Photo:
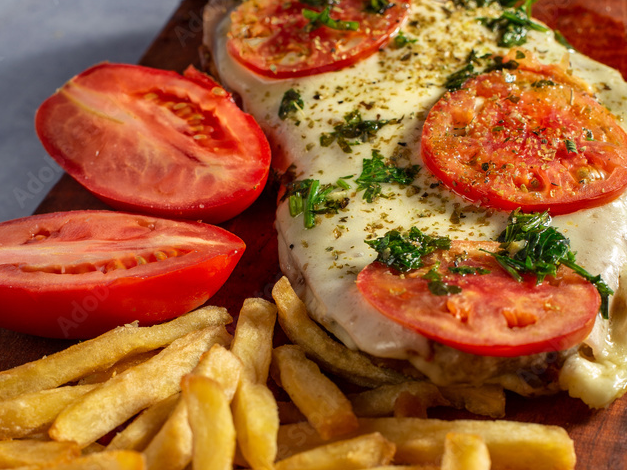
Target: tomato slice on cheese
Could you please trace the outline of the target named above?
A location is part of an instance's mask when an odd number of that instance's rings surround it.
[[[303,10],[307,9],[319,13],[323,12],[327,2],[317,2],[323,6],[312,6],[309,2],[266,0],[244,1],[231,15],[231,26],[227,45],[229,54],[255,73],[274,78],[288,78],[306,76],[341,69],[369,56],[385,45],[399,29],[408,14],[409,0],[395,0],[389,3],[382,13],[366,11],[368,3],[361,0],[341,0],[330,7],[330,17],[337,22],[359,22],[357,30],[340,30],[321,25],[310,25],[311,21],[303,15]]]
[[[593,98],[585,87],[556,66],[541,66],[530,59],[515,70],[494,71],[469,79],[460,90],[446,93],[434,106],[426,119],[422,139],[422,154],[426,166],[453,191],[470,200],[503,210],[521,209],[526,212],[540,212],[549,210],[554,216],[604,204],[620,195],[627,186],[627,135],[610,112]]]
[[[481,250],[496,252],[499,246],[498,242],[452,241],[450,250],[438,250],[423,259],[425,263],[421,268],[402,275],[397,271],[379,262],[370,263],[358,276],[357,286],[364,297],[385,316],[439,343],[473,354],[488,356],[509,357],[564,350],[579,344],[591,332],[600,304],[600,297],[595,287],[565,266],[560,266],[556,277],[547,278],[537,285],[535,276],[525,276],[523,282],[518,282],[502,269],[493,256]],[[462,292],[442,295],[433,294],[429,285],[431,276],[423,277],[433,269],[439,274],[442,285],[460,287]],[[487,270],[487,274],[458,274],[448,270],[457,264]]]

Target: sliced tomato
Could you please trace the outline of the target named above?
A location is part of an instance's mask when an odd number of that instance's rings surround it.
[[[205,303],[224,283],[243,253],[245,245],[238,237],[218,227],[196,222],[174,221],[148,216],[106,211],[73,211],[34,216],[0,223],[0,327],[45,337],[78,338],[93,337],[114,327],[138,320],[140,324],[151,324],[181,315]]]
[[[509,357],[564,350],[580,343],[591,332],[600,304],[600,297],[595,287],[568,268],[561,265],[555,278],[547,278],[537,286],[535,276],[525,277],[523,282],[518,282],[505,272],[491,255],[481,250],[497,252],[498,242],[452,241],[450,250],[439,250],[425,258],[425,265],[419,269],[403,275],[379,262],[370,263],[358,276],[357,286],[365,298],[384,315],[434,341],[475,355]],[[461,287],[461,292],[447,295],[435,295],[429,288],[430,279],[422,277],[433,269],[437,270],[444,285]],[[448,270],[457,264],[487,270],[487,274],[458,274]]]
[[[287,78],[307,76],[341,69],[368,57],[384,46],[399,29],[408,15],[409,0],[393,0],[381,14],[365,10],[368,3],[361,0],[341,0],[331,7],[330,16],[334,21],[359,22],[358,30],[337,30],[323,25],[313,29],[309,26],[310,22],[303,14],[304,8],[321,13],[327,2],[318,2],[324,6],[314,7],[307,3],[298,1],[286,2],[274,0],[244,1],[231,15],[231,24],[227,48],[232,57],[254,72],[271,78]]]
[[[513,210],[519,207],[526,212],[550,211],[554,216],[604,204],[620,195],[627,186],[627,135],[612,114],[588,93],[589,88],[556,66],[542,66],[529,59],[516,70],[494,71],[468,80],[461,90],[446,93],[433,107],[425,122],[422,139],[422,152],[425,165],[451,190],[470,200],[503,210]]]
[[[207,76],[190,66],[183,77],[177,73],[138,66],[106,63],[91,68],[73,78],[40,106],[36,118],[36,130],[46,150],[71,176],[102,200],[116,208],[168,217],[197,219],[217,223],[235,216],[251,204],[262,191],[269,172],[270,150],[264,134],[251,116],[242,112],[235,104],[230,95]]]

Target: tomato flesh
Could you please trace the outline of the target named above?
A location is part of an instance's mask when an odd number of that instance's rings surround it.
[[[242,255],[246,245],[238,237],[216,226],[195,222],[174,221],[147,216],[105,211],[74,211],[33,216],[1,223],[0,228],[0,327],[40,336],[66,338],[86,338],[98,335],[114,327],[138,320],[142,324],[150,324],[176,317],[205,303],[224,283]]]
[[[378,262],[371,263],[358,275],[357,286],[364,297],[385,316],[437,342],[468,353],[486,356],[509,357],[564,350],[579,344],[591,332],[600,304],[600,297],[595,287],[568,268],[561,265],[555,278],[547,278],[537,286],[535,276],[528,276],[520,283],[504,271],[493,257],[481,250],[496,252],[499,244],[495,242],[453,241],[450,250],[436,252],[426,257],[424,267],[401,276],[397,271]],[[460,287],[461,293],[435,296],[429,289],[429,280],[422,277],[435,266],[444,283]],[[462,265],[489,270],[488,274],[457,274],[447,270],[460,259]]]
[[[622,193],[627,186],[627,135],[610,112],[589,95],[588,90],[554,66],[542,66],[530,61],[516,70],[496,71],[478,76],[467,81],[461,90],[446,93],[433,107],[425,122],[422,139],[422,153],[425,164],[450,189],[469,200],[507,211],[520,207],[524,212],[540,212],[548,210],[555,216],[607,203]]]
[[[132,65],[104,63],[91,68],[73,78],[40,106],[36,116],[36,131],[46,150],[72,177],[112,207],[166,217],[198,219],[213,223],[218,223],[233,217],[252,204],[264,187],[269,172],[270,148],[264,134],[251,116],[242,112],[235,104],[230,95],[208,77],[190,66],[183,76],[173,72]]]
[[[321,12],[323,7],[315,7],[299,2],[282,2],[274,0],[244,1],[231,15],[231,25],[227,46],[232,57],[254,72],[271,78],[293,78],[333,71],[349,66],[373,54],[381,47],[398,31],[408,14],[409,0],[398,0],[382,14],[365,12],[366,3],[359,0],[342,0],[331,9],[331,19],[342,21],[354,21],[359,23],[358,31],[336,30],[323,25],[311,31],[307,28],[310,21],[301,14],[304,8]]]

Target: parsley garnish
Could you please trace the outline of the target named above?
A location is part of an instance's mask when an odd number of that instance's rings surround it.
[[[428,281],[427,287],[432,294],[439,296],[461,293],[462,289],[458,286],[445,283],[442,279],[441,275],[438,271],[439,267],[439,263],[436,263],[436,265],[430,269],[427,273],[422,276],[422,278]]]
[[[327,6],[322,12],[318,12],[304,8],[302,11],[302,15],[311,22],[305,26],[305,31],[310,32],[315,30],[322,26],[337,30],[350,30],[355,31],[359,29],[359,22],[355,21],[348,21],[336,20],[330,17],[331,10],[331,6]]]
[[[280,105],[279,109],[278,114],[281,120],[284,120],[292,114],[303,109],[304,107],[304,103],[300,95],[297,91],[292,88],[285,92]]]
[[[450,91],[460,90],[468,79],[476,77],[480,73],[484,73],[501,70],[516,70],[520,64],[514,60],[504,61],[502,56],[498,56],[486,55],[479,57],[473,49],[467,59],[467,63],[464,67],[448,76],[444,86]]]
[[[447,237],[433,237],[423,234],[417,227],[412,227],[405,235],[397,230],[388,231],[383,237],[373,240],[365,240],[367,244],[378,252],[377,261],[394,268],[402,272],[407,272],[413,269],[420,268],[423,264],[422,257],[427,255],[437,250],[446,250],[450,249],[451,240]]]
[[[460,265],[458,266],[451,266],[447,269],[451,272],[455,274],[459,274],[463,276],[468,275],[482,275],[489,274],[491,271],[485,268],[465,265]]]
[[[356,110],[349,113],[344,116],[345,123],[341,123],[334,126],[334,131],[330,133],[323,133],[320,138],[320,142],[321,146],[326,147],[330,146],[335,141],[345,153],[352,153],[351,146],[370,141],[383,126],[396,121],[384,120],[363,120],[359,111]],[[350,141],[347,139],[357,139]]]
[[[316,224],[315,216],[318,214],[335,213],[347,206],[349,202],[349,198],[343,193],[343,188],[330,184],[321,185],[319,180],[309,179],[305,179],[290,183],[285,197],[289,197],[289,208],[291,217],[295,217],[303,213],[304,217],[304,224],[306,228],[313,228]]]
[[[578,154],[577,146],[576,145],[574,141],[567,139],[565,139],[564,142],[568,153],[573,153]]]
[[[394,41],[394,46],[398,49],[402,48],[409,44],[413,44],[413,43],[417,42],[417,39],[412,39],[406,38],[408,37],[404,35],[403,31],[400,31],[394,38],[393,43]]]
[[[534,88],[543,88],[549,86],[556,86],[556,83],[549,79],[542,79],[534,82],[530,85]]]
[[[480,20],[485,26],[499,34],[498,45],[502,47],[511,47],[521,45],[527,42],[527,31],[531,29],[542,32],[548,31],[548,29],[542,25],[531,20],[531,7],[538,0],[526,0],[521,6],[514,8],[506,8],[499,18],[480,18]]]
[[[387,0],[366,0],[365,12],[383,15],[386,11],[394,6],[394,3],[392,3]]]
[[[377,199],[381,193],[381,183],[397,183],[401,185],[408,185],[412,183],[421,166],[415,165],[403,168],[399,168],[386,162],[383,156],[377,149],[373,150],[371,159],[363,159],[363,167],[361,175],[354,181],[358,184],[357,191],[364,190],[363,199],[370,203]]]
[[[555,276],[559,265],[563,264],[570,268],[595,286],[602,298],[600,310],[604,319],[608,318],[609,295],[613,294],[612,289],[601,279],[600,275],[594,276],[575,263],[575,255],[570,249],[570,241],[554,228],[550,226],[551,218],[547,212],[541,213],[523,214],[517,209],[510,215],[507,226],[497,239],[500,243],[500,251],[496,253],[490,253],[509,274],[518,281],[522,280],[521,274],[529,273],[537,276],[537,283],[542,282],[546,276]]]

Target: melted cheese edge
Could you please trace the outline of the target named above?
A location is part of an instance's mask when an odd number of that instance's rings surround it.
[[[369,159],[374,148],[387,157],[394,155],[403,163],[421,165],[420,144],[422,124],[430,108],[444,94],[443,82],[448,75],[462,67],[470,51],[507,53],[496,46],[495,35],[479,24],[476,17],[499,15],[493,7],[448,12],[435,0],[413,0],[409,21],[402,28],[406,37],[416,42],[399,50],[391,46],[349,68],[315,76],[286,80],[273,80],[253,75],[230,57],[225,48],[228,18],[217,27],[214,55],[222,83],[241,96],[246,111],[254,115],[274,145],[274,165],[282,170],[295,163],[297,179],[318,178],[322,184],[335,182],[341,177],[360,174],[364,157]],[[444,188],[423,167],[411,189],[383,184],[383,197],[369,204],[354,189],[347,192],[351,203],[337,215],[321,217],[316,228],[304,229],[302,216],[291,218],[286,200],[278,205],[276,223],[279,239],[281,267],[307,305],[310,314],[346,344],[377,356],[412,360],[428,353],[428,341],[388,319],[363,300],[355,285],[357,273],[376,258],[376,253],[364,243],[364,239],[382,236],[388,229],[417,227],[429,234],[449,235],[452,239],[492,239],[505,227],[507,215],[470,204]],[[553,218],[553,223],[570,239],[579,263],[592,273],[599,273],[616,293],[612,298],[610,322],[598,317],[591,335],[580,350],[568,358],[560,376],[560,386],[592,407],[604,407],[625,392],[627,385],[627,295],[627,262],[627,195],[623,195],[605,206]],[[526,47],[545,64],[569,60],[573,72],[595,87],[598,99],[614,113],[624,127],[627,114],[627,86],[618,72],[577,53],[570,54],[554,40],[553,34],[531,31]],[[400,119],[399,123],[384,127],[372,142],[353,146],[353,154],[344,153],[336,144],[321,148],[319,138],[357,108],[364,119]],[[298,90],[306,105],[298,119],[279,120],[277,111],[284,93],[291,88]]]

